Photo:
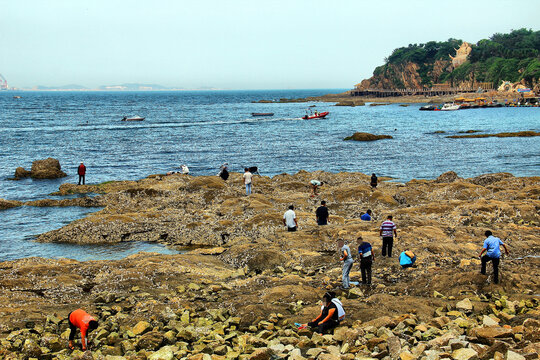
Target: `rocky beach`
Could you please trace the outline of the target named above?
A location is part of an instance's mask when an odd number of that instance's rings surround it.
[[[232,173],[227,183],[216,176],[152,175],[138,181],[114,181],[96,185],[62,184],[55,195],[79,195],[25,202],[0,200],[2,208],[22,206],[82,206],[103,208],[63,227],[40,235],[36,241],[79,244],[121,243],[131,241],[157,242],[181,251],[178,255],[142,253],[120,260],[80,262],[67,259],[28,258],[0,263],[0,359],[188,359],[192,360],[251,359],[334,360],[373,359],[537,359],[540,352],[540,239],[540,177],[516,177],[508,173],[487,174],[465,179],[450,171],[432,180],[412,180],[402,184],[383,177],[375,191],[369,185],[369,176],[359,173],[299,172],[293,175],[255,176],[252,196],[245,196],[240,173]],[[341,268],[335,241],[344,238],[354,250],[358,235],[373,244],[376,256],[373,268],[373,285],[340,290]],[[336,291],[348,315],[333,334],[320,335],[293,325],[309,321],[319,314],[321,296],[328,290]],[[100,326],[91,335],[90,351],[68,350],[67,314],[81,307],[97,318]],[[490,265],[487,275],[481,275],[479,255],[487,229],[506,242],[511,255],[501,259],[501,284],[493,284]],[[392,259],[380,257],[379,225],[391,213],[399,230]],[[295,205],[300,230],[288,233],[280,220],[289,205]],[[327,200],[330,215],[329,226],[316,226],[314,213],[321,200]],[[412,250],[417,256],[417,268],[401,269],[396,256],[403,250]],[[315,178],[324,182],[318,197],[310,197],[309,181]],[[374,211],[375,221],[360,221],[360,217],[368,208]],[[356,260],[351,275],[352,281],[359,281],[359,266]]]

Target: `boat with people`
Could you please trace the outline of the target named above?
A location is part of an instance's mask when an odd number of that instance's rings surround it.
[[[441,105],[427,105],[420,107],[420,109],[418,110],[425,111],[440,111],[441,109]]]
[[[305,120],[307,119],[311,119],[324,118],[330,113],[328,111],[324,112],[320,112],[316,111],[315,112],[310,114],[307,114],[301,118]]]
[[[273,113],[251,113],[252,116],[255,117],[269,116],[273,116],[275,114]]]
[[[124,116],[121,120],[122,121],[142,121],[146,118],[144,117],[136,116],[132,117],[128,117],[130,118]]]

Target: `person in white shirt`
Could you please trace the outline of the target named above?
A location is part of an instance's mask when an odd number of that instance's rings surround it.
[[[296,231],[298,226],[295,213],[294,210],[294,206],[290,205],[288,210],[284,213],[283,220],[283,224],[287,227],[290,232]]]
[[[246,195],[250,195],[251,194],[252,182],[252,176],[253,176],[251,172],[250,173],[248,168],[245,168],[245,171],[243,175],[243,178],[246,189]]]
[[[183,174],[187,174],[185,175],[189,174],[189,167],[188,169],[187,165],[183,164],[182,166],[181,164],[181,173]]]

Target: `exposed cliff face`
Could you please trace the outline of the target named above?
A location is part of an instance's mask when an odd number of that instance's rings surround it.
[[[451,71],[452,63],[450,60],[444,60],[440,59],[431,64],[424,64],[420,65],[413,62],[407,62],[399,64],[387,64],[375,69],[374,74],[371,78],[363,80],[357,87],[361,89],[401,89],[410,88],[419,89],[443,82],[441,77]],[[465,81],[455,82],[454,86],[468,85],[470,78]]]

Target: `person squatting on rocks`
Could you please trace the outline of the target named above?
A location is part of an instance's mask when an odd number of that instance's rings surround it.
[[[343,239],[339,239],[337,243],[340,250],[340,261],[343,261],[342,280],[342,285],[343,289],[348,289],[350,286],[350,277],[349,275],[354,261],[352,257],[351,251],[348,245],[346,245]]]
[[[250,195],[251,194],[252,184],[252,174],[247,167],[246,169],[245,167],[245,171],[243,175],[243,178],[246,190],[246,195]]]
[[[326,203],[323,199],[323,201],[321,201],[321,206],[319,206],[316,210],[316,220],[318,225],[327,225],[329,217],[328,207],[327,209],[326,204]]]
[[[220,173],[219,171],[218,176],[222,178],[225,182],[229,178],[228,165],[228,163],[224,163],[220,168]]]
[[[307,324],[311,328],[315,329],[318,333],[322,334],[338,326],[340,321],[344,319],[345,313],[341,301],[335,297],[337,295],[333,292],[328,292],[323,295],[322,301],[321,312],[317,318]]]
[[[371,179],[370,182],[371,187],[374,189],[377,187],[378,182],[377,175],[376,177],[375,173],[372,173]]]
[[[310,183],[312,190],[312,197],[318,195],[317,191],[318,187],[324,185],[324,183],[317,180],[311,180]]]
[[[90,315],[81,309],[77,309],[68,315],[68,323],[70,328],[69,343],[69,348],[74,349],[73,341],[75,336],[76,329],[79,328],[81,333],[82,350],[85,351],[88,346],[88,340],[87,336],[90,332],[98,327],[98,323],[95,318]]]
[[[363,240],[362,236],[357,237],[358,249],[358,255],[360,259],[360,264],[362,280],[362,283],[366,285],[371,285],[372,281],[372,264],[374,260],[374,255],[371,244]]]
[[[388,257],[391,257],[392,250],[394,238],[394,236],[397,237],[396,224],[391,220],[393,219],[392,215],[387,216],[387,220],[382,223],[380,229],[380,234],[379,234],[382,238],[382,256],[384,257],[388,252]]]
[[[486,238],[484,241],[483,248],[479,255],[481,259],[481,274],[486,275],[486,266],[489,261],[491,261],[493,265],[494,281],[495,285],[499,283],[499,279],[498,277],[499,273],[498,269],[500,261],[500,254],[501,256],[500,245],[505,249],[506,256],[509,252],[505,244],[498,238],[493,236],[492,232],[488,229],[485,233]]]
[[[288,231],[291,232],[296,231],[298,226],[295,213],[294,210],[294,206],[290,205],[288,210],[285,212],[282,220],[284,225],[287,226]]]
[[[399,257],[399,262],[402,268],[405,269],[405,268],[414,267],[414,264],[416,260],[416,256],[412,251],[408,250],[402,252]]]
[[[372,211],[369,209],[368,209],[365,214],[361,215],[360,219],[363,221],[371,221],[372,219]]]
[[[85,185],[85,178],[86,168],[82,161],[81,161],[79,166],[78,168],[78,172],[79,178],[78,185],[81,185],[81,181],[82,179],[82,184]]]
[[[181,174],[183,174],[188,175],[189,173],[189,167],[188,169],[187,165],[183,164],[182,166],[181,164]]]

